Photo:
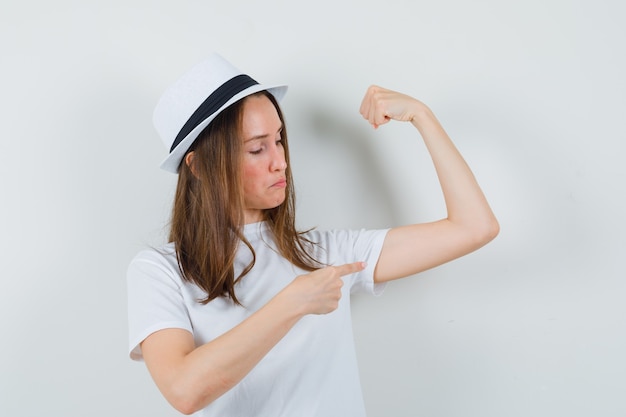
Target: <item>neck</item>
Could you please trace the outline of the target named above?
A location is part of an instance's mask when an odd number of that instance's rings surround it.
[[[264,219],[263,214],[261,210],[254,209],[244,210],[244,220],[245,224],[257,223],[263,221]]]

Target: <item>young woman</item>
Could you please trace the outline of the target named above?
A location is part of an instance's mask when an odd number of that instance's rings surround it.
[[[164,94],[155,111],[155,124],[171,153],[161,167],[179,174],[169,243],[158,249],[143,250],[130,264],[128,272],[130,339],[131,358],[144,360],[161,393],[177,409],[186,415],[201,410],[202,416],[365,416],[354,350],[350,315],[350,294],[359,290],[379,295],[386,282],[419,273],[478,249],[496,236],[500,228],[474,176],[429,108],[414,98],[375,86],[368,88],[359,111],[374,129],[392,120],[411,123],[420,133],[434,162],[447,207],[447,216],[440,221],[381,230],[300,232],[295,229],[294,190],[290,167],[287,134],[278,101],[284,94],[286,87],[260,85],[215,54],[186,74]]]

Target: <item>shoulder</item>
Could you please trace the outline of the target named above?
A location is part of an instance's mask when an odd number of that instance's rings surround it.
[[[173,242],[169,242],[160,246],[152,247],[147,247],[141,250],[137,253],[133,259],[133,261],[139,259],[157,259],[163,257],[167,257],[176,256],[175,249],[175,245]]]
[[[141,276],[150,276],[154,278],[161,276],[167,276],[171,278],[177,278],[180,276],[174,243],[170,243],[157,247],[144,249],[137,253],[130,262],[127,271],[127,276],[129,280]]]

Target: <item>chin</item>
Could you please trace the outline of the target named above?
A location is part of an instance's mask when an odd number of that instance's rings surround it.
[[[284,198],[282,201],[273,203],[272,204],[268,204],[265,210],[271,210],[275,209],[279,207],[284,203]]]

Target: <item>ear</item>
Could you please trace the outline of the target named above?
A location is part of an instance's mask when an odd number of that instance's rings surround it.
[[[197,170],[195,166],[194,159],[195,161],[195,152],[193,151],[189,151],[191,152],[188,152],[184,159],[185,163],[189,168],[194,176],[198,179],[198,175]]]

